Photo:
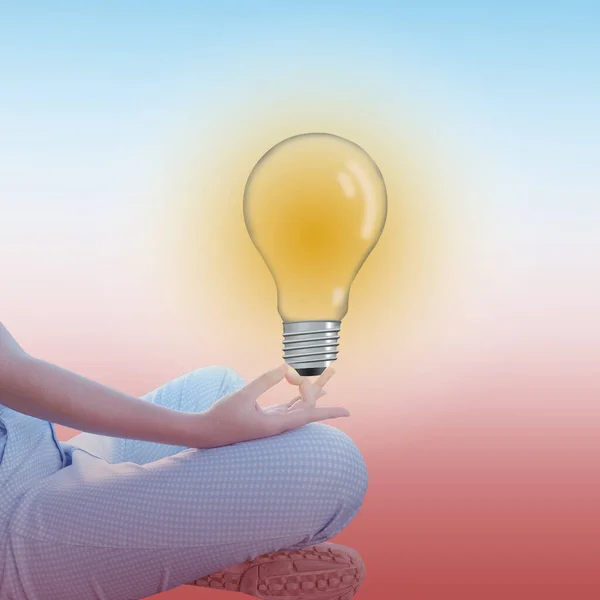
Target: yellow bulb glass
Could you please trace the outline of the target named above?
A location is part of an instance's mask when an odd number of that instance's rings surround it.
[[[336,135],[316,133],[295,136],[278,143],[262,157],[251,172],[244,192],[244,217],[249,234],[275,280],[278,294],[278,310],[284,323],[339,322],[347,313],[350,286],[360,268],[380,237],[385,223],[387,208],[387,196],[384,180],[376,164],[360,146]],[[314,356],[314,364],[331,361]],[[319,342],[313,334],[313,347]],[[318,326],[314,325],[311,330],[318,331]]]

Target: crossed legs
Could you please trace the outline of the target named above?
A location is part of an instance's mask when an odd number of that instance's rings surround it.
[[[361,454],[347,435],[335,428],[317,422],[274,437],[206,450],[200,450],[81,433],[65,445],[72,463],[32,487],[24,494],[9,522],[7,563],[0,589],[5,600],[89,600],[130,600],[148,597],[265,553],[320,543],[336,535],[352,520],[362,503],[367,484],[367,473]],[[146,400],[186,411],[203,411],[219,398],[241,387],[244,382],[238,374],[223,367],[208,367],[181,377],[145,396]]]

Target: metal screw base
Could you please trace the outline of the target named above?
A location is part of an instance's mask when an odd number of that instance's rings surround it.
[[[319,375],[331,364],[337,359],[341,321],[298,321],[294,322],[283,323],[284,349],[283,357],[286,363],[292,367],[302,376],[308,376]]]

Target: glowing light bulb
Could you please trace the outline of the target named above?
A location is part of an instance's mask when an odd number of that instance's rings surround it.
[[[379,239],[385,223],[387,211],[387,193],[383,178],[376,164],[361,147],[341,137],[323,133],[311,133],[294,136],[279,143],[269,150],[254,167],[247,181],[244,194],[244,219],[250,236],[274,278],[277,288],[278,310],[283,322],[284,346],[284,360],[302,375],[319,375],[337,358],[341,321],[347,312],[350,287],[359,270]]]

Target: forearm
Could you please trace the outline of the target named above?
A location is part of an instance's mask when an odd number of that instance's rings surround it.
[[[80,430],[104,435],[178,445],[188,445],[190,421],[190,414],[170,409],[120,392],[38,359],[25,355],[14,361],[9,369],[4,370],[0,379],[0,395],[2,403],[19,412]]]

